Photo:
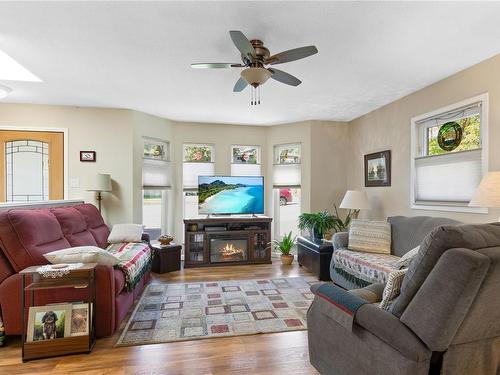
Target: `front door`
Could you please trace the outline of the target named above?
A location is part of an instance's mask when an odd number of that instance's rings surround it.
[[[29,202],[64,199],[64,133],[58,132],[18,131],[0,130],[0,202]]]

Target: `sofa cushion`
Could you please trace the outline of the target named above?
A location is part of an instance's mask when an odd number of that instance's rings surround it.
[[[371,221],[354,219],[350,226],[349,233],[348,248],[351,250],[365,251],[365,252],[390,254],[391,250],[391,228],[389,222],[379,221]]]
[[[88,204],[82,204],[80,205],[74,206],[74,209],[78,210],[83,216],[87,224],[87,228],[94,238],[98,246],[102,248],[106,248],[107,244],[107,239],[109,235],[109,229],[106,225],[100,213],[94,205]]]
[[[18,272],[27,267],[40,264],[47,264],[47,260],[43,256],[44,253],[70,247],[69,243],[64,237],[58,220],[50,210],[44,209],[34,209],[30,210],[16,209],[12,209],[2,215],[0,220],[2,248],[16,272]]]
[[[83,215],[83,214],[73,207],[63,207],[57,208],[51,210],[59,222],[64,236],[68,241],[72,247],[83,246],[97,246],[97,242],[91,233],[87,228],[87,224]]]
[[[400,258],[389,254],[379,254],[353,251],[346,249],[338,249],[333,252],[332,259],[335,266],[335,270],[355,284],[361,287],[374,283],[386,283],[389,275],[392,271],[397,270],[396,263]]]
[[[403,256],[405,253],[419,245],[428,234],[435,228],[441,225],[457,225],[462,223],[455,220],[446,218],[423,216],[408,217],[404,216],[395,216],[387,218],[387,221],[391,224],[392,240],[391,249],[392,254],[399,256]]]

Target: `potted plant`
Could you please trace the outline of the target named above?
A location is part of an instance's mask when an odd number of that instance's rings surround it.
[[[281,261],[283,265],[291,265],[295,256],[289,253],[296,242],[296,236],[292,237],[292,230],[290,232],[284,235],[281,240],[273,240],[270,244],[273,250],[278,250],[281,254]]]
[[[325,233],[329,230],[336,227],[338,219],[326,211],[315,213],[304,213],[299,216],[299,220],[298,227],[301,230],[309,230],[314,241],[318,241],[322,239]]]
[[[353,218],[357,218],[356,217],[359,212],[359,210],[353,210],[349,209],[345,219],[341,218],[338,212],[337,206],[334,203],[335,214],[331,215],[334,217],[335,223],[334,227],[332,228],[326,233],[325,238],[329,239],[335,234],[333,233],[346,231],[348,229]]]

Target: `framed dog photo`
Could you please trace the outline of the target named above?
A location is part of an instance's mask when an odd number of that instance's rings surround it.
[[[71,320],[70,327],[70,336],[81,336],[89,334],[89,322],[91,311],[89,313],[89,306],[86,302],[81,304],[73,304],[72,307],[70,322]],[[91,305],[90,305],[92,310],[92,303]]]
[[[48,340],[67,337],[70,331],[70,320],[72,308],[72,304],[60,304],[58,305],[51,305],[30,307],[29,312],[27,335],[27,342]]]
[[[380,152],[364,155],[364,164],[365,186],[366,187],[391,186],[391,151],[389,150]]]

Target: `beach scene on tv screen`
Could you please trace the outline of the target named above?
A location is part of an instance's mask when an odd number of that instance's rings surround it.
[[[262,177],[252,176],[229,176],[225,177],[221,176],[200,176],[198,180],[198,202],[199,214],[255,214],[264,212],[263,185],[263,181]]]

